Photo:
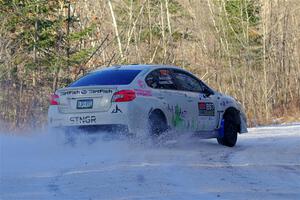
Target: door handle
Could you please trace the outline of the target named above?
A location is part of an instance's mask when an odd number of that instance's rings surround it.
[[[159,96],[156,98],[160,99],[164,99],[164,97],[163,96]]]

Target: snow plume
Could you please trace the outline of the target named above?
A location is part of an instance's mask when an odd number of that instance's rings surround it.
[[[102,134],[102,135],[95,134],[91,135],[87,135],[83,133],[76,133],[78,136],[66,136],[64,132],[60,130],[36,130],[31,132],[27,132],[20,134],[0,134],[1,156],[1,171],[6,173],[0,176],[8,176],[12,175],[29,176],[40,174],[40,175],[53,174],[60,172],[61,170],[75,168],[82,166],[87,166],[91,164],[100,164],[103,162],[108,162],[117,160],[129,151],[129,145],[128,141],[120,139],[114,139]]]
[[[32,176],[39,175],[56,174],[67,169],[77,169],[82,167],[97,166],[104,164],[116,164],[122,162],[127,163],[138,156],[143,157],[143,152],[147,152],[154,148],[172,148],[176,145],[182,147],[187,146],[191,149],[193,145],[188,136],[180,136],[180,143],[175,139],[163,140],[154,144],[149,138],[143,136],[133,139],[118,133],[109,133],[103,132],[87,133],[83,131],[77,131],[67,134],[64,130],[56,129],[39,129],[28,132],[19,133],[13,132],[0,132],[1,160],[1,176]]]
[[[75,138],[66,137],[61,131],[53,130],[36,130],[29,133],[14,135],[0,134],[0,199],[26,199],[30,200],[39,199],[65,199],[69,200],[93,199],[152,200],[217,199],[300,199],[300,125],[268,127],[250,129],[248,134],[240,135],[237,147],[231,148],[218,145],[215,139],[209,140],[200,140],[186,136],[171,138],[160,145],[151,146],[144,140],[112,137],[104,133],[90,134],[79,133]]]

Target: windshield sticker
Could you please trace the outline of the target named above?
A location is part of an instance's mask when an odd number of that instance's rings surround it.
[[[209,102],[199,102],[198,104],[199,116],[214,116],[215,114],[215,107],[213,103]]]
[[[168,76],[170,74],[169,70],[159,70],[161,76]]]
[[[88,90],[76,90],[64,91],[60,92],[61,97],[62,96],[67,95],[78,95],[93,94],[106,94],[114,92],[110,89],[90,89]]]
[[[158,78],[159,85],[160,84],[173,84],[172,77],[168,74],[161,74]]]

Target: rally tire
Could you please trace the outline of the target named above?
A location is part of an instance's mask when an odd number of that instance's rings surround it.
[[[224,136],[222,137],[217,138],[218,143],[225,146],[232,147],[236,145],[238,134],[239,120],[238,118],[239,116],[237,111],[235,111],[231,112],[225,113],[223,118],[224,120]]]
[[[151,113],[149,117],[149,121],[148,126],[149,124],[148,130],[149,128],[149,134],[151,138],[155,139],[157,138],[167,131],[168,127],[166,121],[166,119],[164,115],[161,111],[155,111]]]

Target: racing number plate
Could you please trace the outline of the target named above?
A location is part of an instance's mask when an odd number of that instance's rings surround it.
[[[93,108],[93,99],[86,99],[82,100],[77,100],[77,109],[89,109]]]

